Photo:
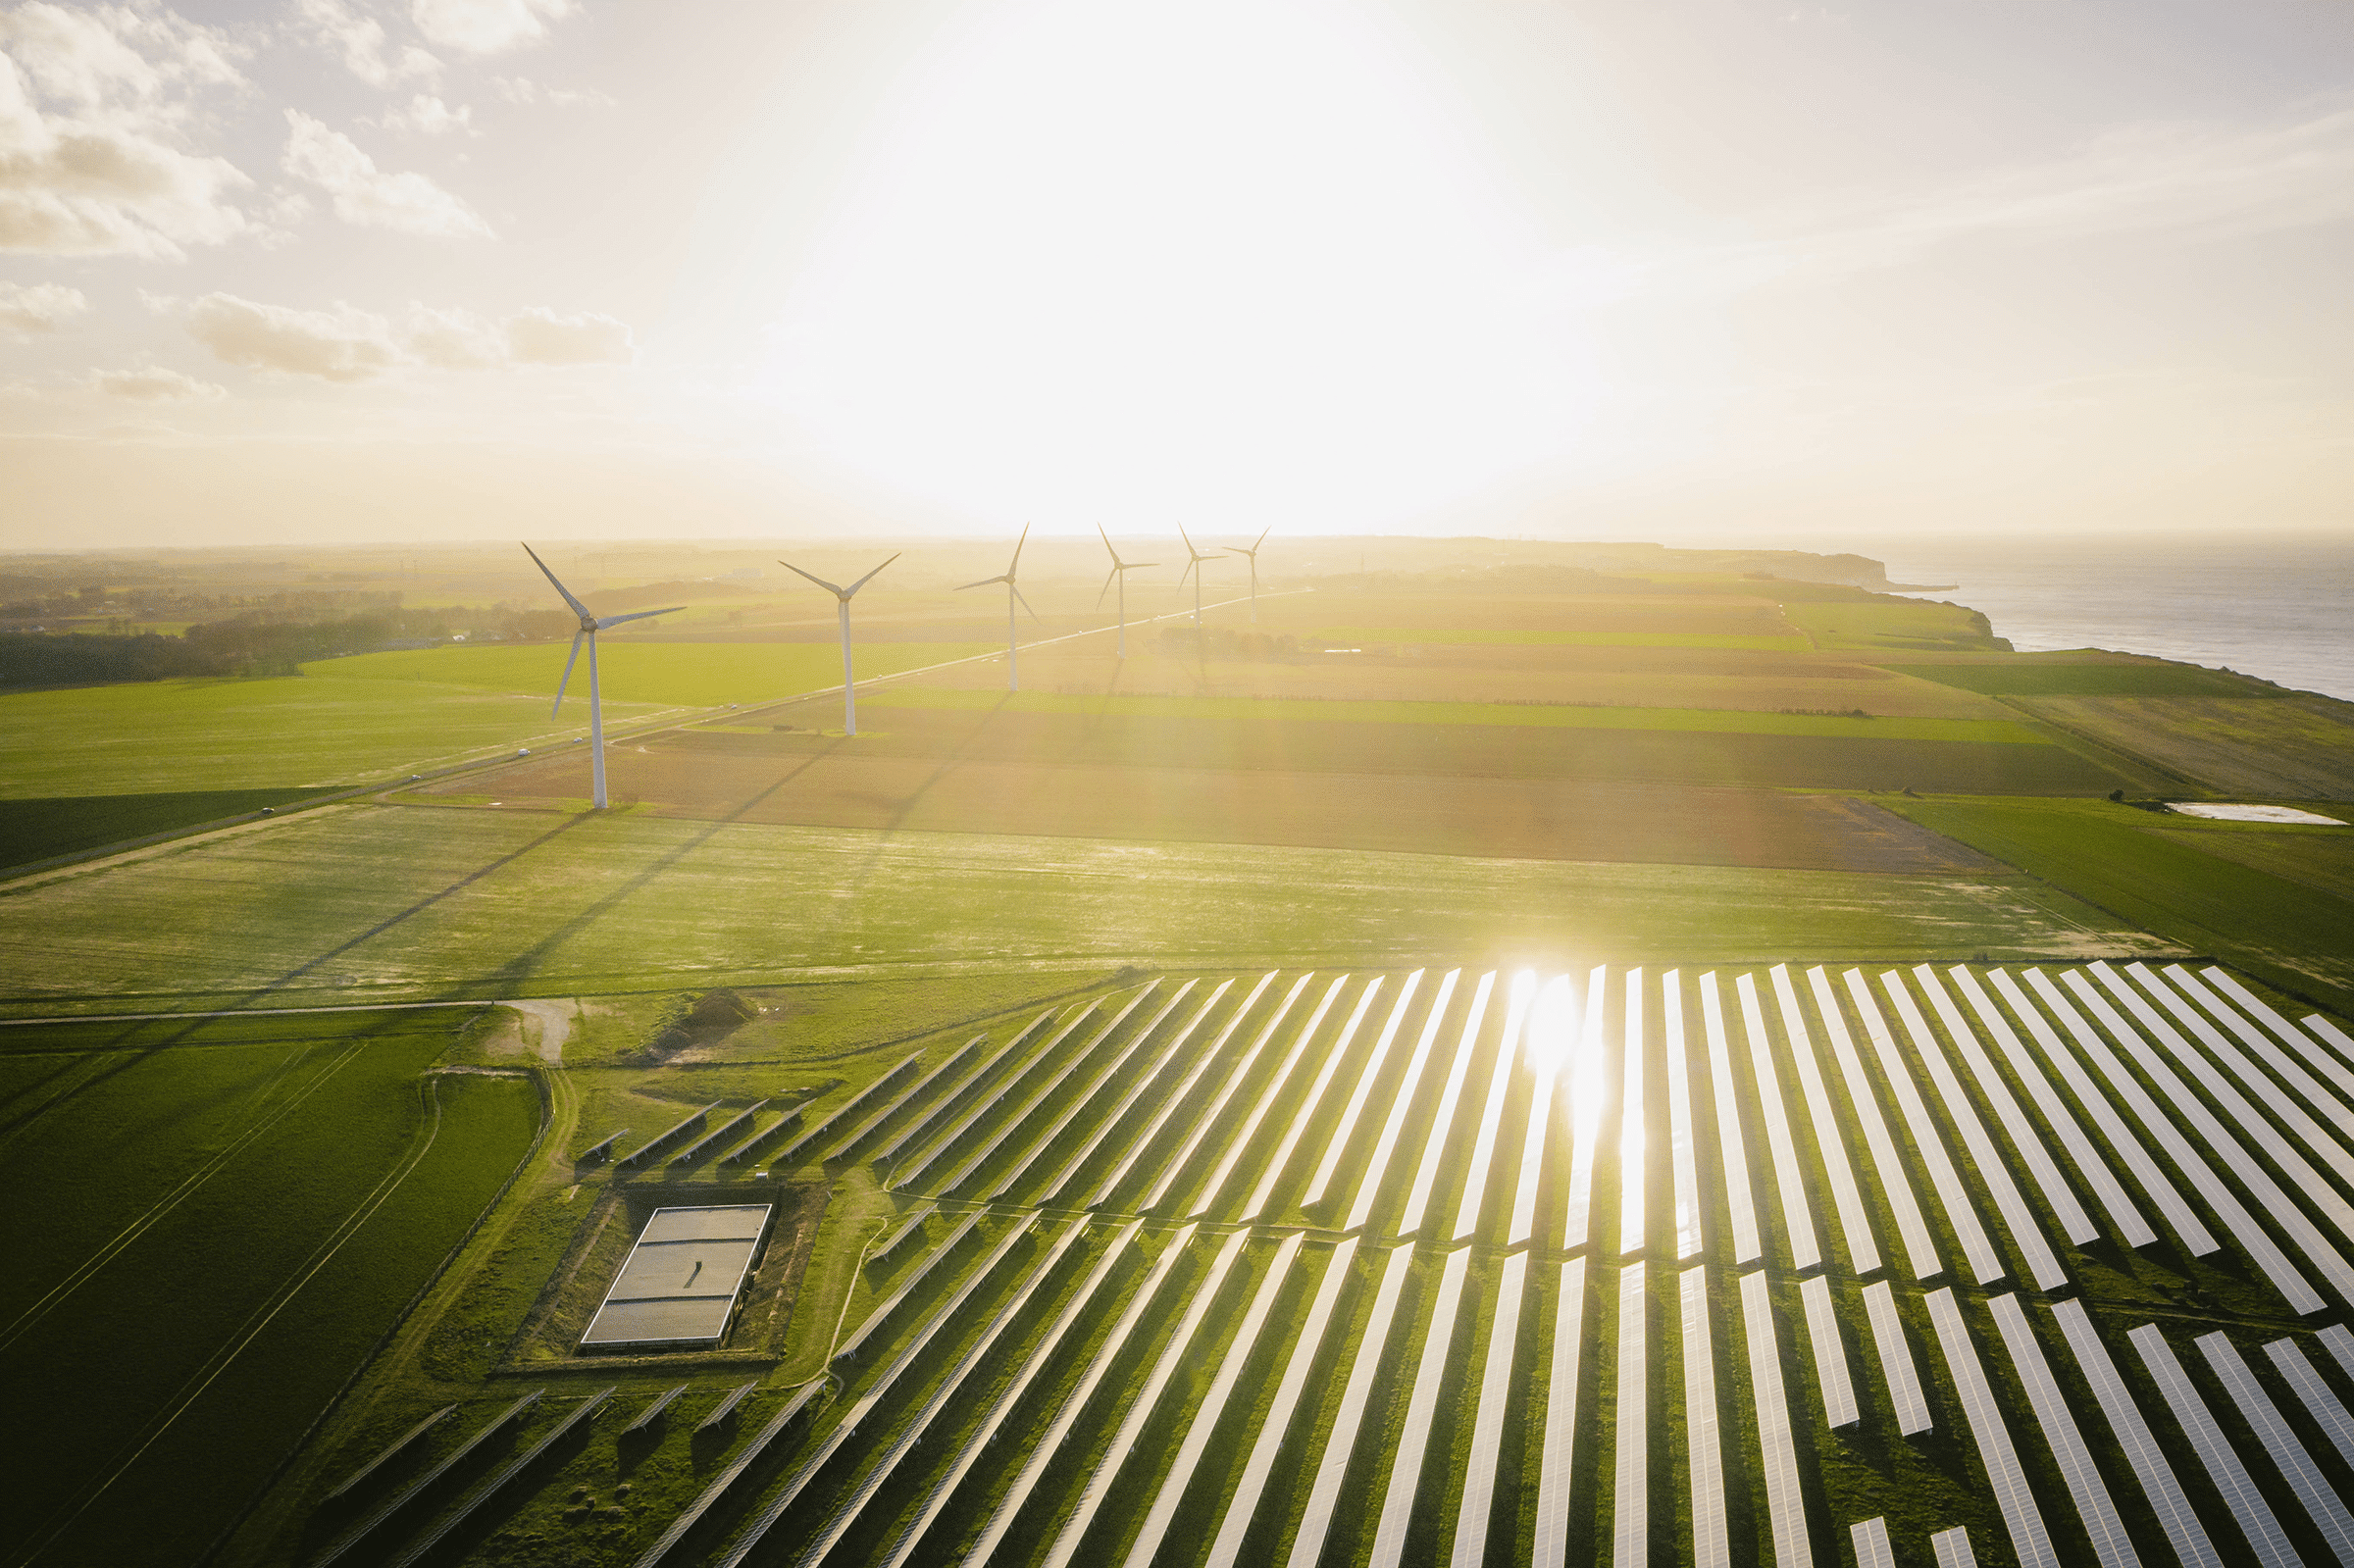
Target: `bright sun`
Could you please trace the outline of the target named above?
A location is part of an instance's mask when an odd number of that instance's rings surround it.
[[[896,487],[988,518],[1060,524],[1203,518],[1228,527],[1382,525],[1459,497],[1565,451],[1588,421],[1597,392],[1586,353],[1542,296],[1542,247],[1508,192],[1498,189],[1404,44],[1349,0],[1004,0],[935,42],[878,116],[871,143],[814,259],[793,282],[760,386],[819,447]]]

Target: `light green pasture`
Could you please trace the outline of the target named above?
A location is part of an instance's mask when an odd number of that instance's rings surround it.
[[[1804,635],[1687,632],[1536,631],[1500,629],[1413,629],[1346,627],[1321,629],[1315,635],[1337,642],[1413,644],[1528,645],[1618,647],[1671,647],[1762,651],[1808,651],[1812,645]]]

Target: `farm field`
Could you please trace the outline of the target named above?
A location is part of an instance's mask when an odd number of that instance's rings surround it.
[[[1935,664],[1881,666],[1891,672],[1992,696],[2207,697],[2232,698],[2282,695],[2278,688],[2231,673],[2165,661],[2049,656]]]
[[[0,797],[0,870],[300,801],[333,790],[314,787],[177,791],[41,799]]]
[[[2012,877],[1860,874],[1714,867],[1611,865],[1275,848],[822,830],[651,817],[347,804],[186,850],[155,850],[102,871],[32,878],[0,894],[0,958],[13,1007],[110,1011],[655,990],[841,969],[879,977],[1127,962],[1226,963],[1271,954],[1308,963],[1334,953],[1424,954],[1474,949],[1745,955],[1803,942],[1821,952],[2069,955],[2163,950],[2119,920]]]
[[[1247,843],[1538,860],[1744,866],[1865,872],[2000,871],[1997,864],[1916,827],[1871,802],[1841,794],[1554,779],[1217,770],[1064,764],[1049,766],[875,754],[845,745],[792,763],[783,789],[775,755],[742,753],[684,734],[614,759],[610,777],[640,811],[677,817],[915,833],[937,832],[1236,844]],[[553,767],[503,772],[497,788],[503,804],[569,802],[580,786],[575,768]],[[402,797],[484,803],[479,780]]]
[[[2053,696],[2017,699],[2022,711],[2146,757],[2211,789],[2262,798],[2354,800],[2354,705],[2318,695],[2297,694],[2263,698],[2189,696]]]
[[[643,632],[610,633],[600,649],[600,676],[610,691],[641,704],[685,708],[762,703],[841,683],[841,661],[832,621],[827,621],[821,645],[785,643],[671,643],[648,640]],[[311,668],[347,679],[478,687],[507,693],[555,692],[570,644],[554,642],[434,648],[355,655]],[[853,648],[858,679],[867,680],[988,652],[996,643],[967,641],[868,643]],[[576,682],[586,680],[586,665],[574,673]]]
[[[1475,1536],[1489,1560],[1595,1560],[1631,1537],[1671,1560],[1839,1561],[1851,1527],[1883,1530],[1901,1561],[1926,1560],[1931,1536],[1962,1529],[1978,1562],[2091,1561],[2096,1541],[2157,1562],[2190,1540],[2233,1562],[2268,1532],[2313,1557],[2330,1526],[2283,1477],[2346,1489],[2354,1469],[2321,1435],[2353,1385],[2354,1210],[2309,1163],[2354,1160],[2312,1121],[2348,1068],[2284,1000],[2207,965],[1658,969],[1214,971],[1105,985],[930,1034],[906,1056],[870,1048],[763,1178],[700,1155],[666,1167],[543,1169],[509,1242],[557,1283],[537,1306],[510,1290],[480,1340],[533,1347],[529,1362],[462,1351],[456,1306],[498,1270],[461,1267],[232,1545],[234,1561],[299,1563],[381,1516],[358,1560],[384,1561],[442,1521],[455,1559],[633,1564],[1448,1559]],[[672,1356],[567,1356],[546,1329],[598,1286],[613,1213],[656,1203],[781,1201],[805,1214],[822,1193],[823,1216],[782,1249],[805,1260],[758,1291],[723,1350]],[[807,1083],[814,1060],[714,1045],[716,1117]],[[615,1407],[477,1507],[467,1489],[611,1387]],[[341,1503],[325,1494],[422,1416],[453,1402],[459,1411]],[[532,1391],[542,1400],[487,1457],[460,1445]],[[383,1505],[453,1454],[457,1474],[395,1515]],[[581,1099],[573,1152],[603,1137],[616,1105]],[[2217,1443],[2257,1481],[2207,1469]],[[665,1418],[627,1430],[675,1388]],[[741,1386],[732,1420],[702,1424]]]
[[[539,1092],[526,1077],[426,1075],[465,1029],[471,1009],[147,1024],[51,1024],[0,1030],[5,1084],[0,1164],[12,1193],[11,1263],[0,1289],[0,1373],[14,1412],[0,1441],[12,1500],[0,1536],[8,1561],[192,1561],[229,1528],[515,1172],[539,1130]]]

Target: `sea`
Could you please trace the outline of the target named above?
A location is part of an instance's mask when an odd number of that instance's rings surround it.
[[[1837,546],[1882,560],[1893,582],[1956,585],[1929,595],[1978,609],[2021,652],[2097,647],[2229,669],[2292,687],[2354,701],[2354,531],[2342,536],[2239,534],[2212,538],[2122,535],[1849,540]]]

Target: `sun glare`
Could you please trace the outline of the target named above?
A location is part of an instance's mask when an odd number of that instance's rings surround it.
[[[919,61],[882,111],[845,198],[776,322],[758,391],[834,457],[896,487],[984,516],[1082,523],[1099,516],[1216,517],[1233,525],[1380,524],[1466,494],[1561,453],[1589,415],[1597,388],[1574,335],[1543,302],[1540,241],[1421,74],[1408,45],[1349,0],[1268,6],[1222,0],[1103,5],[1073,0],[1013,0],[973,13]]]

